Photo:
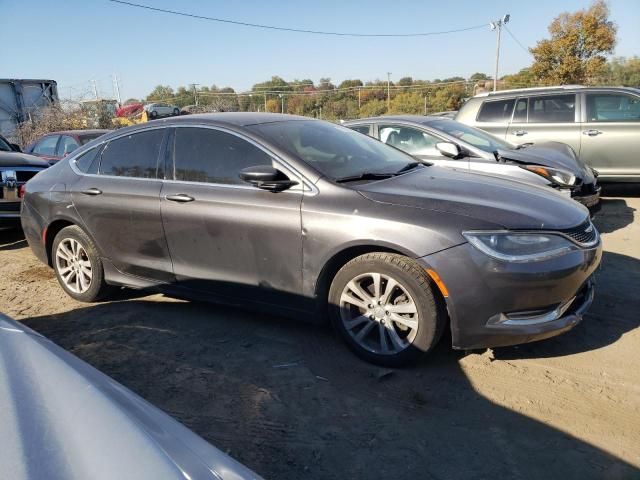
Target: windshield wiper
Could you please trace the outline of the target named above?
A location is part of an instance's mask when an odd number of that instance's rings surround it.
[[[392,177],[396,175],[396,173],[387,173],[367,172],[363,172],[363,173],[356,175],[339,178],[335,180],[338,183],[343,183],[362,180],[377,180],[384,179]]]
[[[417,162],[411,162],[406,165],[396,172],[396,175],[399,174],[406,172],[415,168],[421,165],[425,162],[421,162],[415,161]]]

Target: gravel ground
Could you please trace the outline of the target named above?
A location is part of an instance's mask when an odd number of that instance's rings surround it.
[[[252,312],[124,290],[109,302],[89,306],[71,300],[59,288],[51,270],[37,261],[18,232],[0,232],[0,311],[22,321],[155,404],[218,447],[269,479],[412,479],[539,478],[621,479],[640,478],[640,257],[639,191],[622,187],[611,191],[595,221],[604,237],[605,253],[594,304],[583,323],[563,336],[524,346],[465,353],[450,350],[447,337],[418,367],[391,371],[368,365],[351,355],[327,328]]]

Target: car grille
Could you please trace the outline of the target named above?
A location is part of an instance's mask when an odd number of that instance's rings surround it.
[[[19,212],[20,210],[21,202],[1,202],[0,205],[0,211],[5,212]]]
[[[595,226],[591,222],[589,219],[580,225],[569,229],[559,230],[559,232],[569,237],[582,246],[590,246],[596,243],[598,238],[598,233]]]
[[[16,178],[17,182],[21,183],[25,183],[33,177],[38,173],[40,172],[36,171],[25,171],[17,170],[16,173]]]

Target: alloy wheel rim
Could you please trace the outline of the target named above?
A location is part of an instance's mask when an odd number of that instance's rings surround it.
[[[393,355],[405,350],[412,344],[416,336],[419,324],[417,306],[407,289],[396,279],[388,275],[379,273],[365,273],[355,277],[345,285],[340,298],[340,312],[342,323],[349,334],[360,346],[373,353],[384,355]]]
[[[92,266],[88,255],[85,249],[77,240],[70,238],[66,238],[59,243],[56,252],[56,269],[64,285],[72,292],[81,294],[85,292],[90,288],[92,279]]]

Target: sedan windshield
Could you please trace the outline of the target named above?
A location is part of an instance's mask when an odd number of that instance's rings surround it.
[[[512,149],[514,146],[477,128],[471,127],[459,122],[451,120],[445,120],[443,121],[436,121],[428,123],[428,125],[475,147],[491,154],[499,149]]]
[[[306,162],[328,177],[334,180],[341,180],[361,177],[364,181],[393,175],[406,170],[408,164],[415,162],[414,158],[392,147],[386,145],[370,137],[341,126],[315,121],[286,121],[260,124],[249,127],[292,155]]]

